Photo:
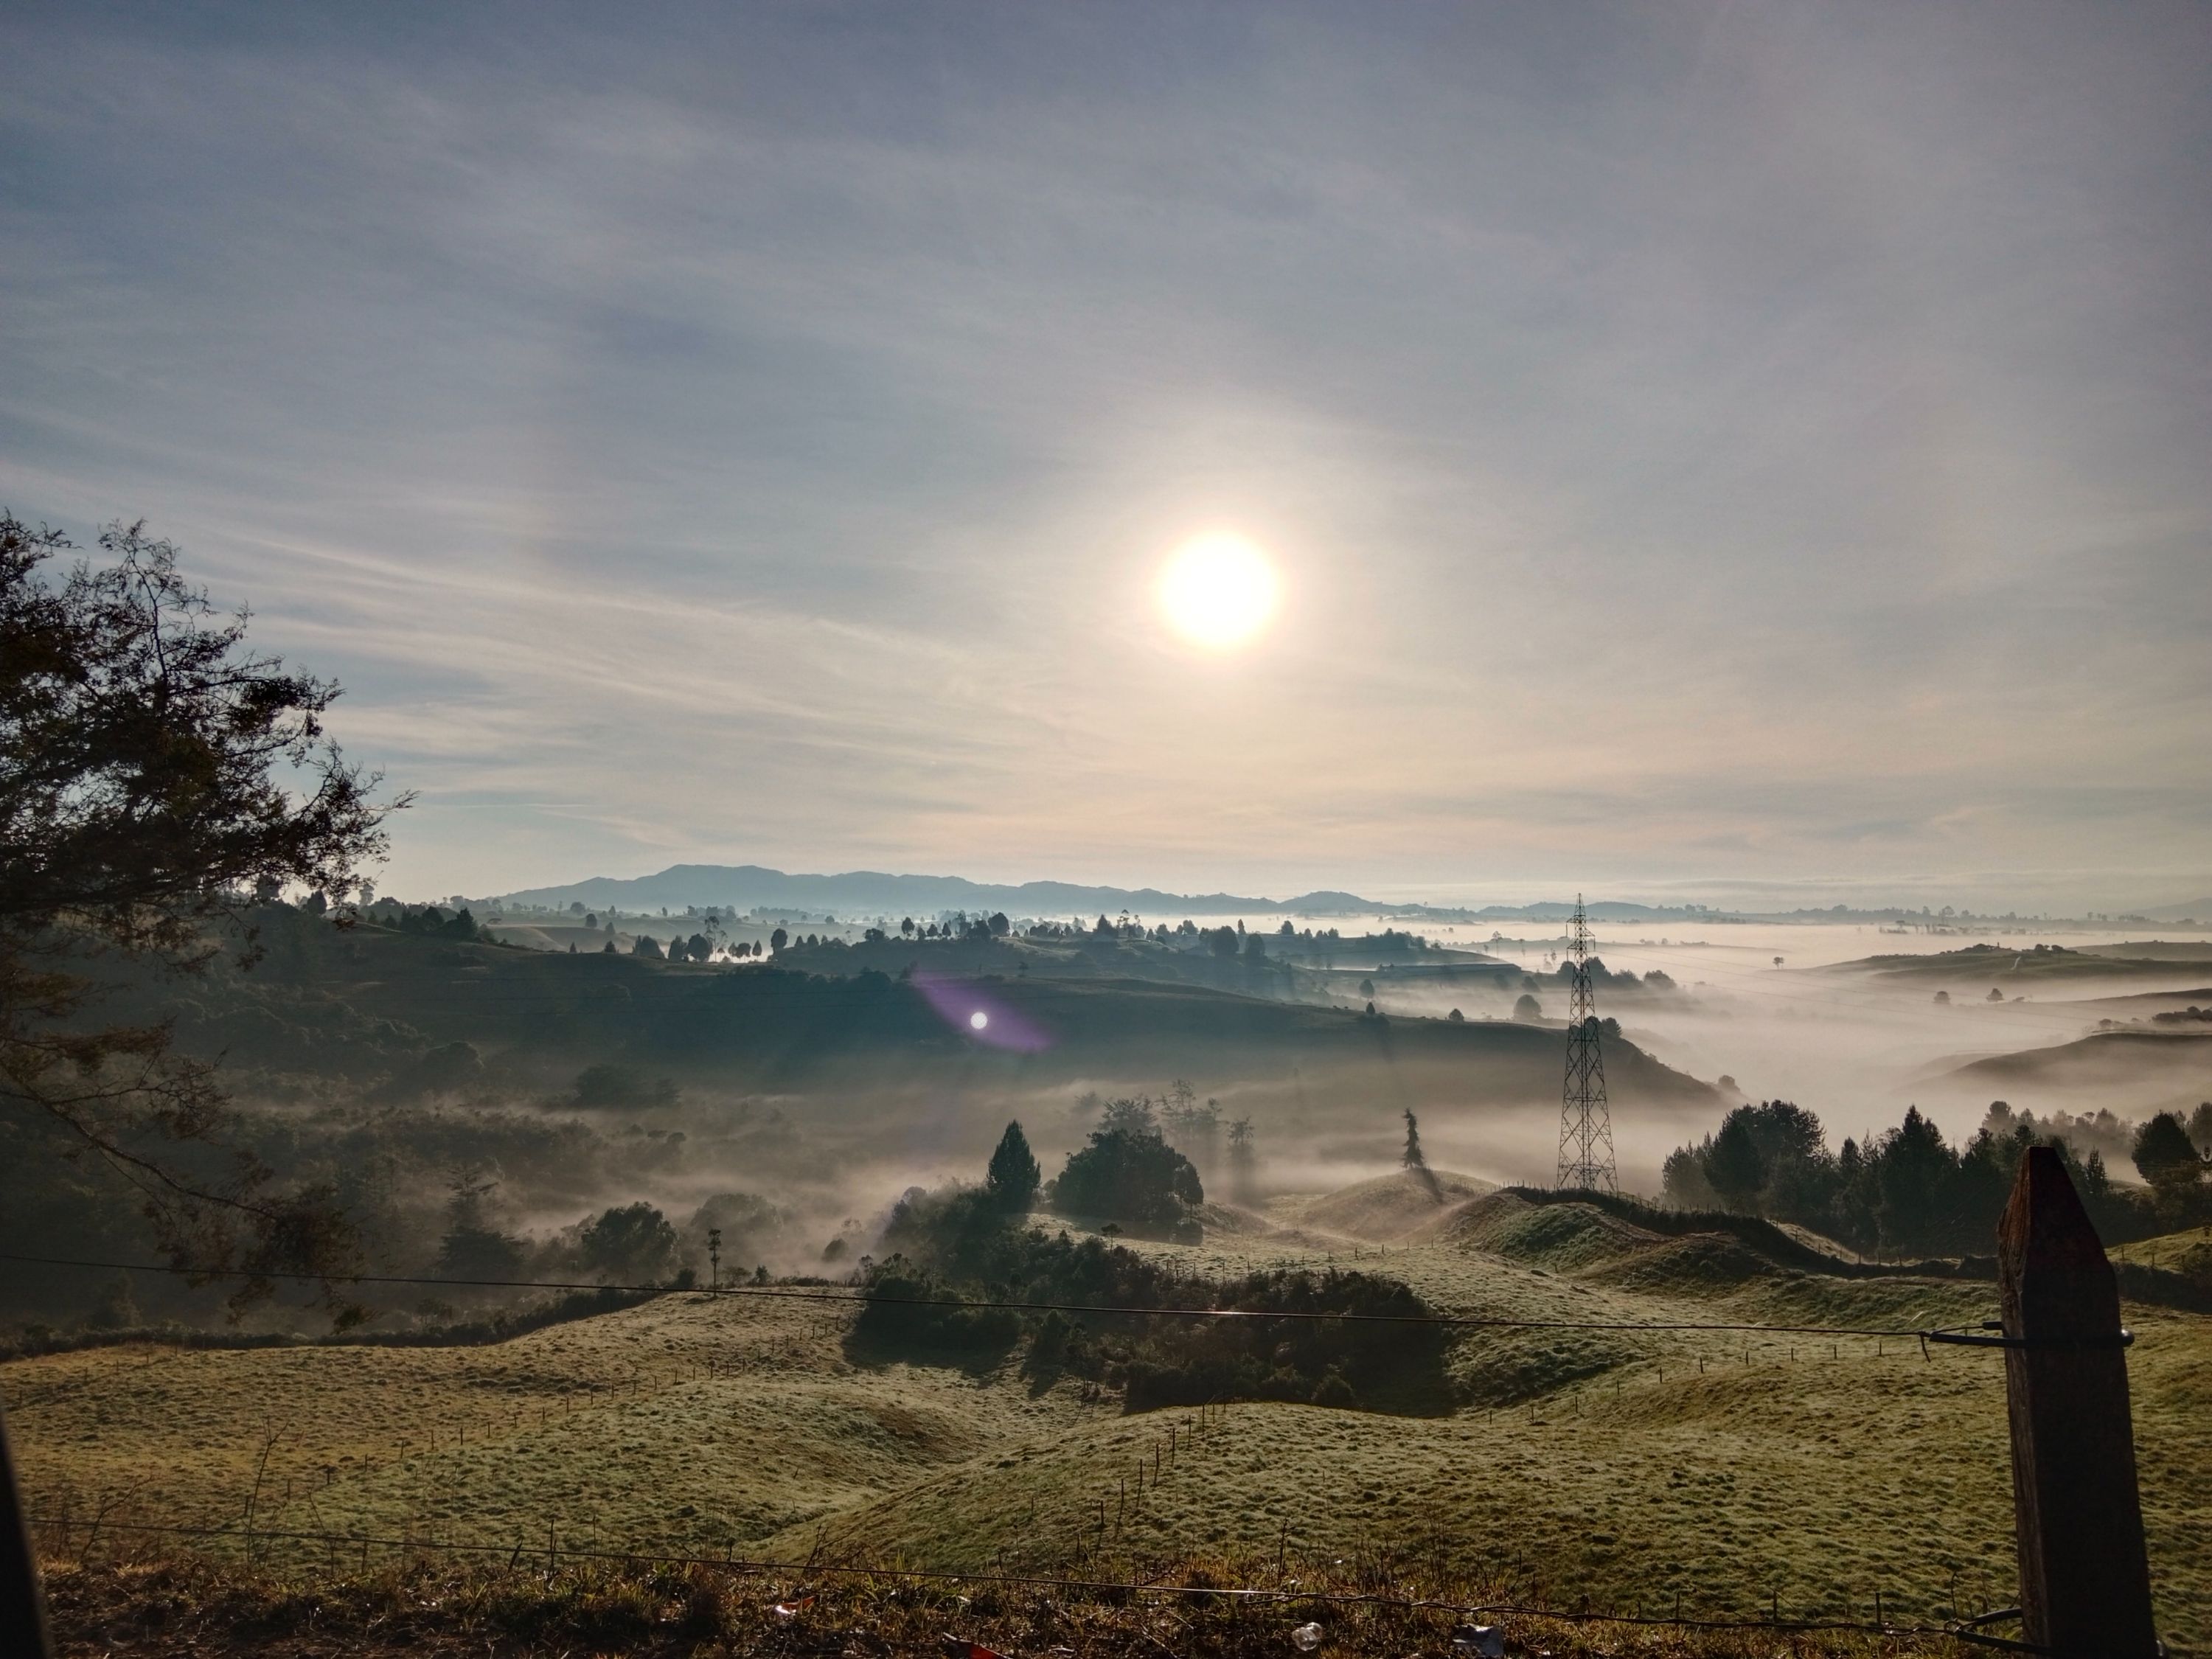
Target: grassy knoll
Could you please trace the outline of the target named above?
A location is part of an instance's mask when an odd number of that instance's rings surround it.
[[[80,1351],[9,1365],[3,1381],[34,1509],[222,1523],[252,1512],[260,1527],[527,1540],[603,1548],[633,1542],[720,1553],[902,1487],[925,1471],[1011,1437],[1052,1433],[1087,1411],[1073,1392],[986,1387],[955,1371],[896,1365],[860,1374],[840,1354],[844,1310],[795,1303],[672,1295],[641,1307],[481,1347],[173,1350],[142,1346]]]
[[[837,1310],[680,1296],[484,1348],[166,1352],[127,1347],[20,1361],[1,1370],[34,1504],[232,1520],[242,1513],[268,1425],[280,1429],[261,1483],[260,1523],[542,1545],[549,1521],[564,1542],[959,1568],[1150,1571],[1200,1555],[1285,1561],[1291,1576],[1394,1552],[1519,1599],[1626,1609],[1863,1614],[1878,1589],[1892,1617],[1926,1618],[2007,1603],[2013,1591],[2002,1366],[1989,1351],[1921,1348],[1916,1340],[1651,1330],[1662,1322],[1949,1325],[1988,1316],[1994,1289],[1972,1280],[1838,1276],[1762,1252],[1753,1235],[1660,1232],[1584,1203],[1534,1203],[1504,1192],[1461,1202],[1436,1235],[1408,1245],[1352,1245],[1362,1270],[1401,1278],[1431,1306],[1453,1313],[1631,1328],[1468,1332],[1446,1356],[1457,1409],[1427,1418],[1256,1401],[1132,1416],[1065,1382],[1040,1389],[1011,1358],[995,1370],[850,1363]],[[2136,1434],[2161,1625],[2177,1652],[2212,1644],[2212,1534],[2204,1527],[2201,1473],[2212,1455],[2212,1318],[2130,1306]],[[1285,1260],[1285,1238],[1261,1231],[1142,1249],[1224,1278]]]
[[[1980,990],[1996,987],[2012,995],[2071,982],[2087,988],[2118,988],[2136,981],[2155,980],[2178,983],[2212,965],[2212,945],[2194,944],[2173,947],[2146,943],[2080,949],[2002,946],[1978,944],[1945,952],[1876,956],[1834,964],[1812,971],[1829,976],[1859,975],[1894,985]]]

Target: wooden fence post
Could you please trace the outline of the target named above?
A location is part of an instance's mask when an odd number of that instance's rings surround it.
[[[25,1659],[42,1659],[52,1651],[31,1528],[15,1478],[7,1436],[4,1411],[0,1411],[0,1651],[25,1656]]]
[[[2057,1150],[2039,1146],[2023,1158],[1997,1237],[2023,1632],[2026,1641],[2071,1655],[2153,1659],[2159,1649],[2154,1629],[2116,1276]]]

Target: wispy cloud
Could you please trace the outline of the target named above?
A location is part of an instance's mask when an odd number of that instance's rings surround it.
[[[2212,420],[2212,215],[2200,189],[2212,31],[2196,8],[2142,6],[2118,24],[2071,10],[1933,5],[1867,17],[1801,6],[1360,14],[1326,7],[661,10],[643,27],[543,7],[425,15],[398,31],[343,11],[18,9],[1,73],[1,498],[72,526],[149,513],[268,639],[348,684],[337,725],[353,749],[421,793],[390,878],[403,888],[483,890],[693,856],[1250,886],[1501,884],[1594,871],[1652,882],[2014,880],[2124,903],[2100,871],[2212,871],[2205,842]],[[1234,665],[1196,663],[1166,646],[1147,607],[1150,571],[1180,536],[1227,523],[1275,550],[1290,599],[1276,635]]]

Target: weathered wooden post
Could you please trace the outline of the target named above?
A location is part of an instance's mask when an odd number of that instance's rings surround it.
[[[2070,1655],[2153,1659],[2157,1653],[2134,1450],[2119,1303],[2114,1271],[2055,1148],[2038,1146],[2024,1157],[1999,1229],[1998,1250],[2023,1631],[2026,1641]]]
[[[14,1474],[3,1411],[0,1411],[0,1652],[40,1659],[52,1651],[33,1536]]]

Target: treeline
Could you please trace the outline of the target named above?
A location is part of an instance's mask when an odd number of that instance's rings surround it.
[[[2067,1139],[2038,1125],[2031,1115],[1996,1109],[1972,1137],[1953,1146],[1933,1121],[1910,1106],[1899,1125],[1860,1143],[1848,1138],[1832,1152],[1817,1116],[1790,1102],[1770,1101],[1731,1110],[1717,1132],[1668,1156],[1662,1171],[1667,1199],[1683,1208],[1718,1208],[1802,1225],[1863,1252],[1942,1255],[1989,1252],[2021,1158],[2032,1146],[2051,1145],[2059,1151],[2100,1235],[2117,1242],[2212,1220],[2212,1188],[2207,1185],[2205,1153],[2212,1149],[2212,1102],[2198,1108],[2192,1122],[2163,1113],[2132,1132],[2133,1162],[2147,1185],[2135,1189],[2115,1184],[2099,1150],[2081,1158]]]

